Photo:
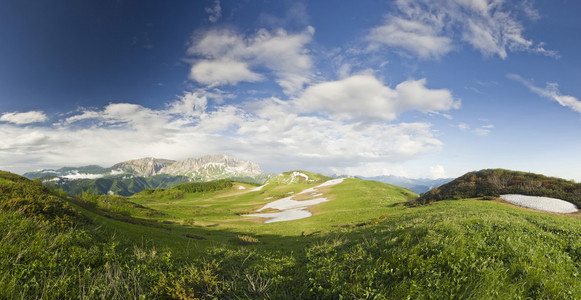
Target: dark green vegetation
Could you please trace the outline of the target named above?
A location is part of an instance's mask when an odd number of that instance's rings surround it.
[[[581,223],[576,214],[567,217],[524,210],[498,202],[471,200],[442,201],[421,207],[408,207],[402,204],[415,195],[407,190],[376,182],[348,179],[339,185],[319,190],[332,200],[313,208],[314,216],[297,221],[266,224],[251,222],[237,214],[252,211],[271,201],[316,185],[308,182],[274,183],[252,192],[254,185],[238,182],[201,184],[189,192],[175,188],[145,191],[130,198],[86,193],[75,200],[63,197],[61,192],[44,188],[40,184],[9,173],[0,173],[1,200],[0,213],[0,299],[117,299],[273,298],[304,299],[371,298],[380,299],[581,299]],[[71,224],[63,227],[58,220],[70,215]],[[291,172],[274,181],[285,182],[293,177]],[[62,209],[49,210],[54,201],[62,204]],[[38,198],[37,210],[25,209]],[[178,191],[182,197],[172,199]]]
[[[41,184],[40,181],[31,181],[13,174],[0,171],[0,210],[7,211],[21,212],[38,220],[50,222],[62,227],[67,227],[72,225],[75,220],[79,220],[79,214],[69,205],[62,201],[59,196],[51,194],[48,189]]]
[[[95,194],[105,195],[110,192],[122,196],[129,196],[146,189],[159,188],[167,188],[184,183],[190,182],[190,178],[183,176],[164,175],[145,177],[132,177],[128,178],[124,175],[114,176],[109,176],[104,178],[50,181],[49,178],[43,178],[46,186],[54,186],[55,188],[64,190],[69,195],[74,196],[79,195],[85,191],[90,191]]]
[[[559,178],[549,177],[537,174],[506,170],[502,169],[487,169],[468,173],[456,179],[449,183],[433,189],[421,196],[416,202],[422,204],[448,199],[457,199],[483,197],[492,198],[498,197],[502,194],[520,194],[532,196],[540,196],[556,198],[572,202],[581,208],[581,184],[576,183]]]

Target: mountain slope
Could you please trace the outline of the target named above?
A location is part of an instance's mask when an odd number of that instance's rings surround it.
[[[46,185],[55,187],[55,188],[64,190],[69,195],[74,196],[79,195],[86,191],[99,195],[114,194],[124,196],[129,196],[146,189],[159,188],[167,188],[184,183],[191,182],[190,178],[183,176],[159,175],[144,177],[110,176],[105,178],[89,179],[68,180],[60,178],[55,178],[45,181]]]
[[[418,203],[426,203],[448,199],[456,199],[480,197],[497,197],[503,194],[522,194],[532,196],[540,196],[556,198],[568,201],[581,207],[581,185],[567,180],[531,173],[522,172],[500,169],[487,169],[479,171],[470,172],[452,181],[437,188],[434,188],[417,199]]]
[[[147,157],[118,163],[109,168],[105,168],[93,165],[81,167],[66,167],[56,170],[48,169],[25,173],[23,176],[31,179],[38,178],[42,178],[46,176],[56,176],[71,179],[92,179],[123,174],[146,177],[164,174],[178,176],[187,176],[193,179],[205,181],[230,177],[250,177],[263,175],[262,171],[258,165],[249,161],[244,161],[229,157],[225,155],[207,155],[200,158],[188,158],[183,160],[177,161]]]
[[[147,177],[156,175],[161,174],[160,170],[176,162],[172,160],[160,159],[159,159],[149,157],[145,158],[126,161],[113,165],[110,169],[112,170],[136,175],[137,176]]]
[[[249,161],[243,161],[229,157],[225,155],[208,155],[197,159],[191,158],[178,161],[160,170],[160,174],[184,175],[195,179],[199,178],[205,181],[217,179],[222,179],[228,177],[257,176],[263,173],[259,166]]]
[[[72,226],[74,221],[80,220],[79,213],[69,205],[59,196],[52,193],[38,181],[32,181],[11,173],[0,171],[0,210],[4,210],[24,212],[27,215],[43,221],[47,221],[62,226]]]

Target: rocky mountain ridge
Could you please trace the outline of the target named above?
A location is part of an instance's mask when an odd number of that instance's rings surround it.
[[[149,177],[158,175],[187,176],[193,181],[206,181],[218,179],[240,177],[255,177],[264,175],[262,171],[258,165],[250,161],[244,161],[224,155],[208,155],[198,158],[189,158],[177,161],[165,159],[160,159],[149,157],[121,162],[116,164],[109,168],[104,168],[94,165],[76,168],[72,167],[67,167],[56,170],[48,169],[25,173],[24,176],[30,179],[52,177],[71,180],[82,179],[93,179],[111,176],[117,176],[122,175],[129,176]]]

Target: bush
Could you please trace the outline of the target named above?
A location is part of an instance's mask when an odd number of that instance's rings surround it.
[[[247,245],[254,245],[259,243],[259,241],[257,238],[247,235],[238,235],[238,236],[229,240],[231,243],[242,246]]]
[[[188,193],[210,192],[215,191],[226,189],[232,187],[232,181],[224,179],[225,180],[220,180],[208,182],[197,182],[182,184],[175,187],[175,189]]]

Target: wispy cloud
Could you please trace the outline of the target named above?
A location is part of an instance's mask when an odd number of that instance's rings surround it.
[[[382,45],[386,45],[390,47],[399,48],[409,51],[421,58],[427,59],[430,58],[439,58],[452,50],[452,39],[442,35],[442,30],[441,26],[434,26],[433,22],[426,22],[426,20],[412,20],[394,16],[387,16],[385,24],[372,29],[367,38],[370,43],[371,49],[377,49]]]
[[[562,106],[567,107],[577,112],[581,113],[581,101],[574,96],[566,95],[562,95],[559,91],[557,83],[547,83],[544,88],[539,87],[533,84],[531,81],[527,80],[516,74],[508,74],[507,77],[511,79],[521,83],[527,87],[531,91],[538,95],[543,97],[557,102]]]
[[[20,125],[36,123],[43,122],[47,121],[48,119],[45,113],[41,111],[30,111],[28,112],[24,112],[22,113],[18,112],[6,113],[0,116],[0,122],[6,122]]]
[[[212,23],[216,23],[221,18],[222,14],[222,9],[220,4],[220,0],[214,0],[214,6],[212,7],[206,7],[205,10],[209,15],[208,20]]]
[[[473,128],[469,125],[465,123],[459,123],[457,126],[460,130],[474,134],[480,136],[488,136],[492,131],[492,130],[495,126],[491,124],[485,125],[483,125],[477,128]]]
[[[384,24],[373,28],[367,37],[372,49],[376,49],[382,45],[405,50],[422,58],[438,58],[457,48],[461,42],[467,43],[485,56],[497,56],[503,59],[507,57],[509,52],[525,51],[558,58],[558,52],[551,50],[545,49],[543,42],[536,43],[525,37],[523,24],[515,16],[515,11],[521,11],[532,19],[538,18],[538,13],[528,1],[519,5],[503,0],[480,0],[476,1],[456,0],[435,1],[427,0],[400,0],[395,2],[396,10],[386,16]]]

